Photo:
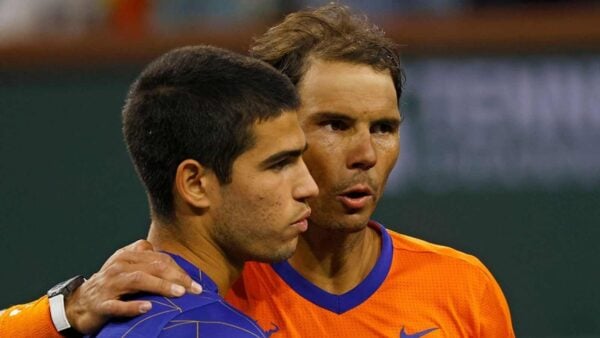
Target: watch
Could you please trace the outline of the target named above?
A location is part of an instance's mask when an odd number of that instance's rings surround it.
[[[65,308],[65,299],[73,293],[78,287],[82,285],[85,280],[85,278],[80,275],[78,275],[60,283],[48,290],[47,295],[49,300],[51,317],[54,325],[57,331],[62,334],[66,334],[70,336],[72,333],[71,326],[67,318]]]

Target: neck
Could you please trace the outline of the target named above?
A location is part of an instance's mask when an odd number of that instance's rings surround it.
[[[227,257],[214,240],[209,237],[202,226],[182,224],[164,224],[157,221],[152,221],[148,235],[148,241],[152,243],[155,249],[179,255],[197,267],[212,279],[218,287],[220,296],[225,295],[233,283],[240,276],[243,266],[243,262],[235,262]]]
[[[296,252],[289,262],[302,276],[320,288],[330,293],[340,295],[353,289],[367,276],[374,266],[381,252],[381,239],[377,231],[368,226],[358,232],[348,233],[341,230],[334,230],[316,225],[310,225],[309,230],[300,237]]]

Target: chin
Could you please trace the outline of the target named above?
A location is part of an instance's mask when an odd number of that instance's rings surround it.
[[[255,255],[252,259],[253,261],[257,261],[265,263],[274,263],[286,260],[291,257],[294,253],[296,249],[297,240],[295,240],[293,244],[286,244],[282,247],[274,248],[270,250],[265,250],[263,253]]]
[[[367,228],[370,218],[370,214],[365,211],[350,214],[346,213],[342,215],[335,213],[324,215],[326,217],[318,217],[321,219],[314,220],[314,224],[322,229],[333,231],[338,231],[348,233],[352,233],[361,231]]]
[[[368,219],[364,221],[358,221],[352,222],[352,221],[341,223],[339,229],[342,230],[347,233],[351,233],[363,231],[368,225]]]

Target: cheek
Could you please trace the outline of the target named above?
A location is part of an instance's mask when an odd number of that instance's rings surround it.
[[[383,191],[383,187],[386,184],[390,174],[395,165],[399,155],[399,144],[389,144],[386,148],[382,149],[380,155],[377,167],[378,167],[377,171],[381,179],[382,188],[380,193],[384,192]]]
[[[344,163],[343,157],[344,157],[343,151],[344,147],[340,142],[335,142],[331,140],[331,137],[323,136],[324,137],[317,142],[309,143],[309,149],[304,153],[303,158],[311,175],[314,179],[320,188],[327,181],[329,176],[341,169],[336,168],[336,166]]]
[[[329,169],[331,159],[330,159],[322,152],[313,152],[310,154],[305,153],[303,157],[304,160],[309,172],[317,184],[319,188],[325,187],[325,183],[328,179],[328,177],[332,171],[330,167]],[[321,192],[318,194],[321,195]]]
[[[271,223],[276,216],[283,211],[285,198],[282,193],[286,187],[279,181],[273,178],[273,180],[262,182],[262,184],[247,187],[243,192],[239,192],[240,196],[242,196],[243,212],[241,216],[243,218],[253,219],[252,223],[258,222],[267,225],[266,222]]]
[[[250,195],[245,198],[237,200],[238,205],[235,209],[230,211],[237,213],[233,218],[233,223],[232,225],[241,238],[244,241],[268,238],[273,223],[276,217],[275,213],[279,209],[276,204],[271,201],[264,196]],[[258,242],[254,244],[260,244]]]
[[[243,218],[249,217],[245,221],[251,229],[252,234],[248,237],[254,237],[263,240],[278,238],[279,235],[282,230],[282,222],[286,222],[285,206],[281,201],[272,196],[261,200],[255,200],[260,203],[253,204],[253,208],[246,210],[246,216]],[[259,241],[257,244],[261,245]]]
[[[387,163],[395,163],[398,157],[400,149],[400,145],[398,139],[394,138],[390,139],[384,139],[376,141],[380,150],[380,159]]]

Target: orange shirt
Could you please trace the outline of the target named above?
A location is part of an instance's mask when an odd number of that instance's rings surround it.
[[[387,230],[372,221],[369,226],[376,228],[382,236],[382,252],[374,268],[360,285],[343,295],[334,295],[320,289],[305,279],[286,262],[274,264],[254,263],[246,264],[242,277],[226,297],[230,303],[257,320],[264,329],[280,328],[272,337],[391,337],[398,338],[482,337],[505,338],[514,337],[509,310],[501,290],[491,274],[478,259],[450,248],[432,244]]]
[[[46,295],[37,300],[26,304],[18,305],[9,308],[0,313],[0,337],[33,337],[56,338],[64,337],[57,332],[52,322],[48,300]]]
[[[435,245],[387,230],[373,222],[369,225],[379,230],[382,237],[382,252],[374,268],[361,284],[344,295],[333,295],[321,290],[303,278],[286,262],[271,265],[251,262],[247,264],[241,278],[227,296],[227,300],[258,321],[265,331],[276,332],[271,336],[276,337],[392,337],[397,338],[480,337],[507,338],[514,337],[508,306],[498,285],[491,274],[478,259],[447,247]],[[0,314],[0,337],[37,337],[60,338],[51,321],[47,297],[43,297],[34,302],[9,308]]]

